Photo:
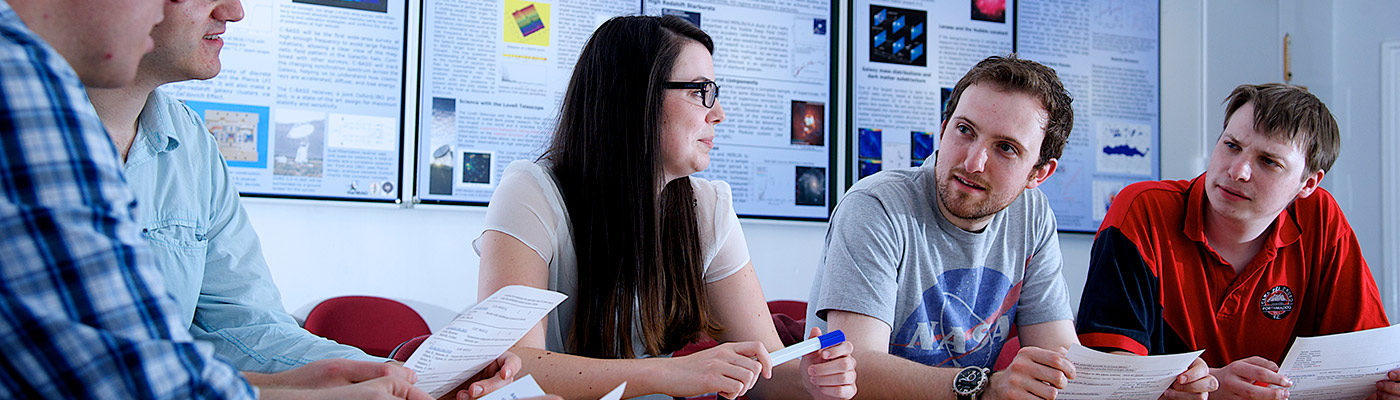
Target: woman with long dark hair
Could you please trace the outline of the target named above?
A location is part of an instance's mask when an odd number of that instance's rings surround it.
[[[597,398],[622,381],[628,382],[626,397],[653,394],[688,396],[716,392],[732,399],[756,387],[756,398],[849,398],[855,394],[853,347],[846,343],[772,369],[766,353],[782,347],[752,265],[726,183],[688,177],[708,167],[715,126],[725,118],[714,79],[712,39],[697,27],[677,17],[626,16],[603,23],[583,49],[566,92],[552,144],[538,162],[515,161],[506,169],[487,212],[485,232],[473,243],[481,256],[479,294],[484,297],[505,286],[519,284],[556,290],[571,296],[515,346],[524,363],[521,373],[531,373],[547,391],[577,398]],[[727,344],[683,357],[661,357],[707,335]],[[774,378],[759,384],[759,377]]]

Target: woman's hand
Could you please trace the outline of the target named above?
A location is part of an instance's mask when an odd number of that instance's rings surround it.
[[[667,365],[660,378],[666,381],[662,386],[676,391],[665,393],[672,396],[688,397],[709,393],[716,393],[727,398],[736,398],[745,394],[755,385],[759,377],[772,378],[772,366],[766,349],[761,342],[751,341],[724,344],[682,357],[667,359]]]
[[[465,388],[459,386],[455,398],[459,400],[466,400],[478,398],[503,387],[513,382],[515,377],[515,373],[521,369],[521,360],[516,354],[507,351],[489,364],[481,371],[464,382]]]

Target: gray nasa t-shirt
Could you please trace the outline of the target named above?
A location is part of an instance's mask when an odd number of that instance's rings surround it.
[[[808,325],[826,329],[825,315],[829,309],[853,312],[878,318],[891,326],[889,353],[935,367],[993,366],[1014,325],[1023,326],[1073,318],[1067,299],[1055,218],[1044,194],[1038,189],[1027,190],[1005,209],[995,215],[983,232],[971,233],[954,226],[938,210],[933,161],[918,168],[884,171],[857,182],[840,202],[831,219],[822,261],[813,284],[808,310]]]

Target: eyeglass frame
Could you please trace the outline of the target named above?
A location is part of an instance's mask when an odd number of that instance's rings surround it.
[[[717,101],[719,94],[719,85],[714,81],[690,82],[668,81],[662,83],[665,89],[699,89],[702,93],[702,105],[708,108],[713,108]],[[708,87],[713,85],[713,91]]]

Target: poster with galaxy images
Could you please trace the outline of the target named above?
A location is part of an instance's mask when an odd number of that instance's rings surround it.
[[[489,201],[506,166],[514,160],[536,160],[546,148],[578,54],[599,25],[618,15],[674,15],[700,27],[714,39],[715,81],[719,88],[718,106],[726,110],[726,121],[716,126],[709,167],[695,176],[729,183],[736,212],[747,217],[825,220],[830,210],[832,127],[837,111],[832,109],[831,74],[832,55],[831,2],[824,0],[777,4],[759,0],[651,0],[627,2],[604,0],[500,0],[474,1],[426,0],[423,6],[423,37],[450,38],[423,42],[420,59],[419,123],[416,202],[448,204],[484,204]]]
[[[163,91],[183,101],[205,121],[229,167],[233,181],[243,195],[388,202],[399,200],[402,159],[404,67],[406,60],[407,3],[403,1],[381,0],[269,0],[244,3],[244,19],[228,25],[221,37],[221,71],[214,79],[181,82],[162,86]]]
[[[598,25],[615,16],[639,13],[640,3],[596,0],[483,0],[479,1],[427,0],[423,2],[422,38],[435,38],[421,42],[419,65],[419,90],[416,201],[424,203],[455,204],[484,204],[489,201],[505,167],[515,160],[536,160],[547,146],[558,109],[579,52]]]
[[[1018,48],[1021,55],[1054,68],[1072,96],[1075,115],[1074,128],[1059,160],[1056,173],[1040,187],[1055,211],[1059,228],[1068,231],[1093,232],[1097,230],[1119,190],[1132,182],[1160,179],[1160,78],[1159,1],[1121,2],[1082,2],[1058,0],[1021,3]]]
[[[852,149],[856,165],[852,170],[851,182],[884,170],[920,167],[933,155],[937,145],[942,112],[954,85],[973,65],[987,56],[1008,54],[1013,50],[1014,2],[990,0],[931,1],[927,0],[855,0],[852,31],[857,36],[852,53],[854,59],[851,73],[853,117],[849,128],[858,145]]]
[[[832,108],[832,34],[829,22],[833,2],[822,0],[780,3],[763,0],[645,0],[645,15],[674,15],[696,23],[714,39],[715,75],[722,94],[717,100],[726,112],[726,120],[716,126],[709,168],[695,175],[702,178],[725,181],[731,186],[736,213],[748,217],[825,220],[832,203],[831,151],[838,136],[830,130],[839,110]]]

